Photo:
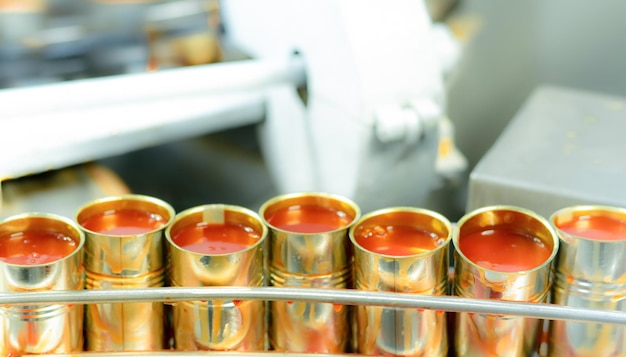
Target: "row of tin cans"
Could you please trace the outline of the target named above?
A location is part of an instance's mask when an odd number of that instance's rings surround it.
[[[43,290],[108,289],[125,289],[158,287],[257,286],[332,288],[505,300],[626,311],[626,210],[618,207],[578,206],[564,208],[547,219],[529,210],[512,206],[491,206],[469,212],[454,224],[437,212],[415,207],[393,207],[362,214],[357,204],[342,196],[318,192],[281,195],[264,202],[258,213],[241,206],[218,204],[199,205],[176,214],[169,204],[157,198],[137,194],[100,198],[80,208],[74,220],[50,214],[28,213],[7,218],[0,223],[0,292],[19,292]],[[324,353],[352,352],[370,355],[420,356],[530,356],[538,353],[542,334],[547,336],[549,356],[626,356],[626,327],[570,321],[542,321],[530,318],[373,306],[351,306],[295,300],[289,301],[231,300],[188,301],[169,304],[153,302],[0,307],[0,354],[59,353],[85,351],[231,350]]]

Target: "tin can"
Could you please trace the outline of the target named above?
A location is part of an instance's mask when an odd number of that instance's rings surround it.
[[[434,295],[448,295],[448,249],[452,234],[451,224],[444,216],[429,210],[410,207],[394,207],[375,211],[365,215],[350,228],[349,235],[355,249],[355,287],[360,290],[381,291]],[[359,353],[370,355],[401,356],[447,356],[448,349],[446,316],[443,311],[367,306],[356,306],[357,324],[357,347]]]
[[[453,238],[455,249],[455,266],[454,289],[455,295],[462,297],[538,303],[547,301],[551,286],[551,267],[558,250],[559,242],[556,233],[548,220],[530,210],[513,206],[489,206],[469,212],[459,220]],[[455,352],[460,356],[530,356],[538,353],[540,335],[542,331],[543,320],[531,318],[463,313],[457,313],[455,324]]]
[[[58,215],[41,213],[27,213],[8,217],[0,223],[0,289],[1,293],[30,292],[48,290],[82,290],[84,285],[83,256],[84,235],[74,221]],[[83,304],[52,304],[50,305],[24,305],[4,306],[0,308],[0,322],[1,326],[0,352],[3,356],[28,354],[69,353],[83,351]]]
[[[270,286],[330,288],[352,288],[352,275],[353,251],[348,235],[348,230],[360,216],[360,209],[353,201],[338,195],[318,192],[282,194],[265,202],[260,208],[260,216],[269,229],[268,267]],[[270,307],[269,341],[273,349],[280,351],[316,353],[340,353],[352,349],[352,307],[328,303],[312,303],[301,301],[272,301]]]
[[[626,209],[618,207],[600,206],[581,206],[566,207],[553,213],[550,218],[560,238],[561,246],[555,267],[553,294],[554,303],[561,305],[606,310],[626,311]],[[551,321],[550,326],[549,355],[554,356],[626,356],[626,327],[621,325],[576,322],[572,321]]]
[[[76,220],[85,234],[85,268],[87,289],[121,289],[159,287],[164,286],[165,272],[165,264],[163,232],[173,219],[175,215],[173,208],[167,203],[159,199],[144,195],[128,194],[101,198],[90,202],[78,210]],[[151,351],[163,349],[166,345],[166,316],[162,302],[129,302],[127,303],[91,304],[86,307],[85,325],[86,351]]]
[[[265,245],[267,233],[267,228],[256,213],[245,208],[232,205],[212,204],[191,208],[177,214],[173,222],[166,230],[166,237],[168,244],[168,274],[171,286],[179,287],[238,286],[262,286],[266,284],[265,273]],[[177,350],[254,351],[262,351],[266,349],[266,302],[260,300],[244,301],[209,300],[211,301],[186,301],[173,304],[173,314],[175,346]]]

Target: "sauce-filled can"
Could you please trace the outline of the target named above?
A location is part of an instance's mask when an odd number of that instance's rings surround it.
[[[82,290],[84,285],[83,256],[84,235],[76,224],[71,220],[54,214],[34,213],[28,213],[8,217],[0,223],[0,293],[29,292],[51,290]],[[17,305],[0,307],[0,322],[1,326],[0,353],[4,356],[31,354],[62,353],[72,353],[82,351],[83,345],[83,304],[48,304],[46,305]]]
[[[268,267],[270,284],[274,286],[326,288],[352,288],[352,274],[353,252],[348,235],[348,230],[360,216],[360,209],[354,202],[342,196],[326,193],[311,192],[309,193],[295,193],[277,196],[265,202],[260,209],[260,216],[269,228]],[[301,301],[272,301],[270,305],[269,341],[274,350],[282,351],[312,353],[342,353],[352,348],[351,307],[342,305],[329,303],[312,303]]]
[[[211,204],[188,209],[177,214],[173,222],[166,230],[166,237],[168,244],[168,273],[170,284],[175,287],[258,286],[265,286],[265,247],[267,228],[256,213],[245,208],[233,205]],[[210,300],[208,301],[186,301],[173,303],[173,317],[175,346],[177,350],[252,351],[262,351],[266,349],[266,303],[261,300]]]
[[[454,294],[461,297],[537,303],[546,302],[551,288],[551,273],[552,263],[558,251],[559,241],[555,231],[548,220],[532,211],[514,206],[491,206],[481,208],[468,213],[459,220],[453,238],[455,249],[455,261]],[[532,356],[538,352],[539,344],[539,336],[542,332],[543,320],[531,318],[464,313],[458,313],[456,317],[454,342],[457,356]]]
[[[175,216],[174,209],[167,203],[159,199],[144,195],[129,194],[102,198],[89,202],[78,210],[76,220],[85,234],[85,268],[87,289],[120,289],[160,287],[164,286],[165,272],[165,262],[163,232]],[[93,304],[86,306],[85,325],[86,351],[153,351],[165,348],[168,337],[166,333],[166,317],[163,302],[126,302],[125,303]]]
[[[626,312],[626,209],[618,207],[600,206],[585,206],[581,205],[563,208],[552,214],[550,220],[556,229],[561,241],[559,254],[555,266],[553,293],[554,303],[567,306],[620,311]],[[551,356],[626,356],[626,326],[618,325],[555,320],[550,322],[550,337],[548,350]]]
[[[356,290],[381,291],[433,295],[448,295],[448,249],[452,234],[451,224],[444,216],[429,210],[410,207],[393,207],[372,212],[365,215],[350,228],[350,238],[355,248],[355,260],[354,265]],[[362,354],[392,356],[447,356],[448,348],[446,316],[443,311],[417,309],[368,306],[356,306],[357,323],[356,330],[358,352]]]

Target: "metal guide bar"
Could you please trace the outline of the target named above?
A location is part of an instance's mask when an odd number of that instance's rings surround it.
[[[336,354],[314,353],[303,353],[271,351],[252,351],[248,352],[226,351],[184,351],[169,350],[165,351],[153,351],[145,352],[141,351],[125,352],[89,352],[65,354],[46,354],[41,356],[56,357],[66,356],[69,357],[97,357],[101,356],[122,357],[136,357],[140,356],[161,357],[167,357],[171,356],[182,357],[190,357],[212,355],[231,357],[245,357],[260,356],[277,357],[281,356],[286,357],[338,357],[342,356],[346,357],[350,356],[354,357],[359,355],[354,353]]]
[[[435,296],[403,293],[364,291],[359,290],[277,287],[163,287],[155,288],[112,290],[44,291],[0,294],[0,305],[76,304],[109,303],[149,301],[159,301],[167,303],[174,303],[180,301],[217,300],[255,300],[278,301],[297,301],[404,308],[429,309],[453,312],[462,312],[511,316],[522,316],[531,318],[626,325],[626,312],[563,306],[543,303],[532,303],[466,298],[451,296]]]
[[[296,87],[304,84],[306,75],[303,61],[297,57],[281,60],[245,60],[145,73],[79,80],[32,87],[0,90],[0,125],[7,134],[0,143],[0,152],[11,152],[11,155],[0,155],[0,180],[22,176],[125,153],[139,149],[222,130],[261,122],[265,115],[266,91],[274,85],[290,84]],[[25,139],[29,145],[22,145]]]

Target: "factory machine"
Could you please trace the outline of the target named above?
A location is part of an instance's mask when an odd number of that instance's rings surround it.
[[[44,211],[72,217],[81,203],[104,196],[135,192],[157,196],[171,203],[177,211],[196,205],[213,202],[239,204],[255,210],[270,197],[293,192],[328,192],[350,198],[365,212],[392,206],[424,207],[439,211],[454,221],[466,211],[489,205],[520,205],[547,216],[559,208],[575,204],[626,205],[620,178],[624,173],[624,148],[619,139],[624,103],[621,97],[560,86],[537,86],[512,113],[511,125],[484,156],[467,158],[457,144],[458,127],[449,113],[459,113],[458,92],[449,90],[467,56],[461,34],[476,23],[463,21],[462,31],[441,20],[457,2],[437,1],[401,1],[175,0],[0,0],[0,217],[27,211]],[[404,300],[398,296],[374,293],[370,296],[295,292],[307,300],[414,307],[625,324],[624,313],[534,306],[513,303],[493,304],[467,300],[463,306],[455,300]],[[242,294],[250,298],[281,299],[279,292],[233,290],[224,295]],[[79,297],[90,302],[119,300],[96,293]],[[192,299],[197,293],[220,294],[212,291],[184,291],[174,299]],[[130,291],[124,299],[141,301],[151,296]],[[77,300],[73,295],[40,298],[60,302]],[[172,292],[162,289],[154,292],[153,299],[162,300]]]
[[[2,145],[14,153],[2,157],[3,180],[88,162],[237,127],[255,126],[255,137],[272,188],[277,192],[312,191],[334,192],[351,197],[367,208],[427,202],[431,193],[465,172],[468,163],[454,145],[452,124],[446,115],[445,77],[451,72],[460,49],[449,28],[432,22],[425,3],[409,1],[380,7],[349,2],[263,3],[228,1],[218,5],[203,1],[136,1],[50,2],[38,1],[3,9],[4,42],[1,80],[5,87],[2,96],[2,123],[14,133]],[[165,167],[176,164],[151,157],[153,164]]]

